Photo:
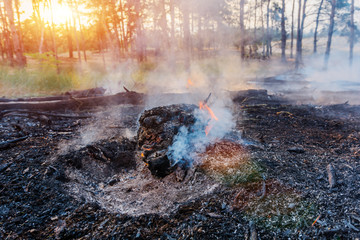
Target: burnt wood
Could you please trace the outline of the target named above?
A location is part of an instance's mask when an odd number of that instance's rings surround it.
[[[47,101],[42,101],[36,102],[32,101],[26,102],[0,102],[0,111],[7,110],[19,109],[23,109],[35,111],[44,111],[79,110],[90,109],[95,107],[125,104],[142,105],[144,98],[144,94],[133,92],[122,92],[114,95],[94,97],[80,98],[75,98],[71,97],[67,100]]]

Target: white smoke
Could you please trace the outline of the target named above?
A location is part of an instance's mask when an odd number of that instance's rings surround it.
[[[179,130],[178,134],[174,137],[173,143],[168,150],[168,156],[173,166],[178,164],[184,166],[191,166],[197,158],[197,155],[205,151],[207,146],[219,139],[221,139],[234,128],[235,124],[233,118],[231,110],[223,104],[225,103],[219,100],[218,103],[211,106],[214,113],[217,118],[217,120],[211,117],[208,111],[204,109],[197,109],[193,112],[196,119],[195,124],[189,127],[182,126]],[[205,131],[209,126],[211,128],[207,135]]]

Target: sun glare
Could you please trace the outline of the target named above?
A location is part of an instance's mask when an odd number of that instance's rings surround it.
[[[59,4],[58,0],[52,0],[52,11],[51,11],[50,7],[44,7],[43,4],[40,8],[40,12],[41,16],[45,22],[51,24],[52,20],[54,21],[54,24],[65,24],[67,20],[68,21],[72,21],[73,17],[73,13],[71,9],[68,5],[64,4]],[[23,14],[22,17],[23,19],[30,18],[33,13],[33,9],[32,5],[31,0],[25,0],[22,4],[21,6]],[[80,12],[83,9],[79,9]],[[75,13],[76,15],[76,10]],[[52,16],[53,13],[53,18]]]

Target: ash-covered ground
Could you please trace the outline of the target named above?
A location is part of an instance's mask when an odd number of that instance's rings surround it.
[[[11,112],[1,113],[1,142],[22,138],[18,143],[0,144],[0,239],[7,239],[172,239],[231,239],[308,238],[329,239],[360,238],[360,162],[360,107],[346,104],[325,106],[315,105],[295,105],[277,97],[267,95],[263,90],[232,93],[233,104],[229,106],[234,116],[236,125],[225,141],[208,147],[203,155],[203,163],[190,168],[185,178],[179,181],[175,172],[163,178],[154,177],[139,157],[140,152],[136,151],[138,120],[145,107],[126,105],[86,112],[51,113]],[[329,183],[329,171],[333,176],[333,187]]]

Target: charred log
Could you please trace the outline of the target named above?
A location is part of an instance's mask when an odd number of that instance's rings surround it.
[[[139,105],[143,103],[144,95],[140,93],[132,92],[128,92],[124,93],[119,93],[114,95],[106,96],[79,98],[70,97],[70,99],[66,100],[52,101],[48,101],[32,102],[34,101],[26,102],[0,102],[0,111],[7,110],[19,109],[23,109],[35,111],[52,111],[56,110],[60,111],[65,110],[79,110],[90,109],[96,107],[116,105],[123,104],[128,104]]]
[[[138,144],[137,148],[140,153],[140,158],[147,164],[152,174],[159,177],[163,177],[174,171],[177,166],[173,166],[167,155],[168,147],[172,145],[174,138],[182,126],[189,127],[195,123],[195,118],[193,114],[194,110],[198,107],[191,105],[179,104],[181,105],[171,105],[163,107],[159,107],[148,110],[143,113],[139,120],[140,125],[137,136],[138,138]]]

